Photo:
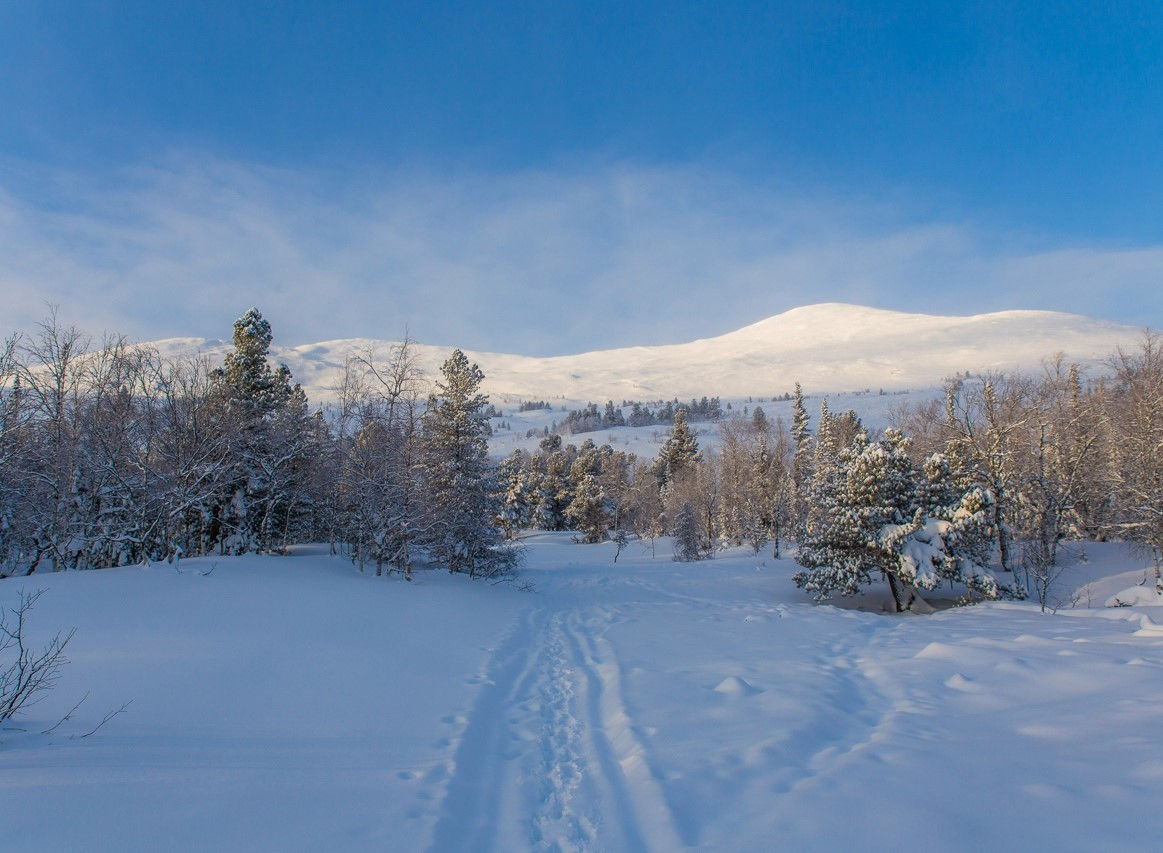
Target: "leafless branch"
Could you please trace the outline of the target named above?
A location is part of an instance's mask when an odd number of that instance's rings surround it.
[[[94,734],[98,731],[108,722],[116,716],[124,712],[134,700],[129,700],[118,708],[107,713],[97,725],[86,733],[72,736],[73,738],[78,739],[86,738]]]
[[[88,698],[90,694],[87,690],[83,697],[55,724],[49,728],[42,731],[42,734],[50,734],[65,722],[71,719],[73,715]]]

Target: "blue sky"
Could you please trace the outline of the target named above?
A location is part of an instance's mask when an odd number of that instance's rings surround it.
[[[1046,307],[1159,327],[1163,321],[1163,10],[1159,3],[458,3],[325,4],[0,2],[0,277],[9,328],[28,328],[55,301],[67,320],[147,337],[181,334],[225,336],[234,316],[256,303],[288,343],[352,336],[398,337],[406,324],[423,341],[542,354],[714,335],[804,303],[839,300],[933,313]]]

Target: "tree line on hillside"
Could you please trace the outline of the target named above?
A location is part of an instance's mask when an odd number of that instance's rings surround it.
[[[1048,361],[1042,375],[964,375],[949,381],[944,400],[899,410],[893,428],[873,436],[854,412],[832,413],[824,401],[813,426],[797,385],[791,423],[769,421],[761,409],[720,419],[718,449],[701,449],[683,406],[674,407],[671,429],[657,456],[647,460],[586,439],[578,446],[547,434],[535,452],[518,451],[495,467],[487,456],[489,402],[480,391],[482,373],[457,350],[429,392],[409,342],[349,359],[332,409],[313,411],[285,366],[269,364],[270,325],[253,309],[235,323],[233,349],[218,366],[198,357],[169,358],[116,337],[90,348],[82,334],[48,319],[34,336],[11,339],[0,355],[0,575],[123,565],[195,555],[281,551],[294,542],[327,541],[364,569],[410,575],[418,560],[475,576],[506,575],[518,559],[512,543],[521,529],[574,530],[581,542],[673,535],[679,559],[703,559],[723,545],[748,545],[756,551],[794,541],[799,586],[819,597],[857,592],[877,577],[887,577],[899,609],[907,608],[915,592],[951,582],[973,598],[1035,593],[1043,603],[1061,562],[1060,544],[1072,538],[1122,538],[1151,547],[1158,563],[1163,540],[1163,357],[1157,337],[1148,334],[1137,351],[1115,353],[1108,374],[1090,380],[1061,359]]]
[[[495,577],[511,570],[517,554],[500,536],[494,472],[487,455],[487,400],[479,391],[482,374],[458,349],[445,363],[434,390],[425,397],[408,341],[379,360],[373,351],[348,363],[336,415],[310,411],[306,397],[285,366],[269,364],[270,324],[253,308],[234,324],[234,347],[219,366],[199,357],[166,358],[153,349],[113,337],[92,348],[80,330],[62,327],[52,315],[32,337],[12,337],[0,353],[0,576],[124,565],[201,555],[283,551],[292,542],[328,541],[360,565],[410,574],[417,555],[471,576]]]
[[[661,424],[671,425],[678,410],[683,409],[688,422],[705,421],[717,421],[725,415],[718,397],[709,398],[704,396],[698,400],[692,399],[689,404],[682,404],[676,399],[664,402],[656,409],[637,401],[623,401],[620,407],[609,400],[601,411],[595,402],[589,402],[586,407],[569,412],[560,424],[554,424],[552,431],[558,434],[573,435],[626,426],[637,427]],[[628,416],[624,413],[624,409],[631,410]]]

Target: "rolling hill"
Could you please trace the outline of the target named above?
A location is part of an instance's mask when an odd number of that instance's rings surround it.
[[[533,357],[500,353],[465,351],[485,371],[485,390],[496,397],[580,400],[686,398],[705,395],[729,397],[783,393],[799,382],[812,393],[834,393],[868,388],[891,390],[933,387],[949,375],[966,370],[1037,370],[1043,359],[1059,352],[1085,365],[1097,366],[1118,346],[1133,346],[1142,331],[1134,327],[1066,313],[1043,311],[1009,311],[970,316],[938,316],[898,312],[838,303],[824,303],[791,310],[721,336],[672,345],[623,348],[552,357]],[[273,348],[273,357],[286,363],[313,401],[332,399],[346,358],[373,347],[386,354],[392,343],[356,338]],[[230,346],[229,342],[179,337],[155,343],[166,352],[199,351],[218,359]],[[417,349],[421,366],[434,376],[452,347],[421,344]]]

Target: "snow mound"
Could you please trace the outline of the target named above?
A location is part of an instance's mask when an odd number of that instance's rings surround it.
[[[1163,605],[1163,595],[1153,587],[1136,585],[1123,590],[1109,597],[1104,604],[1105,607],[1153,606]]]
[[[956,673],[945,681],[945,685],[951,689],[963,692],[976,692],[980,690],[980,686],[975,683],[972,679],[959,673]]]
[[[738,696],[749,696],[758,694],[763,692],[763,690],[755,687],[741,677],[735,676],[729,676],[721,681],[713,689],[714,691],[725,695]]]

